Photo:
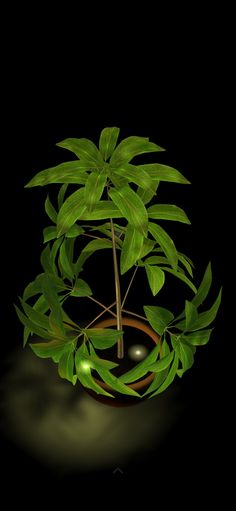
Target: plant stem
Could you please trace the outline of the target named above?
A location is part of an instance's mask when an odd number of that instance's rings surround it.
[[[127,310],[122,308],[122,311],[126,313],[137,317],[146,321],[148,321],[147,318],[138,314]]]
[[[113,221],[114,220],[110,219],[111,230],[112,236],[113,261],[114,268],[115,284],[116,302],[117,324],[117,330],[121,330],[122,328],[122,321],[121,302],[120,283],[119,278],[119,274],[117,258],[116,250],[115,235]],[[119,340],[118,338],[117,347],[117,357],[121,360],[124,356],[124,346],[123,337],[122,334]]]
[[[108,312],[112,315],[116,317],[116,315],[111,311],[110,310],[116,303],[117,302],[113,302],[109,307],[104,307],[104,310],[100,313],[87,325],[86,325],[85,329],[89,328],[94,322],[106,312]]]
[[[138,267],[137,265],[136,267],[130,281],[126,292],[122,303],[121,306],[122,309],[123,307],[125,302],[127,298],[127,296],[129,292],[131,286],[137,271]]]

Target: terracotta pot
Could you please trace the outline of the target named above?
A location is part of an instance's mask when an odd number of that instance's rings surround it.
[[[84,387],[85,390],[95,399],[105,404],[116,407],[133,405],[141,402],[144,400],[137,397],[118,393],[113,391],[106,383],[96,378],[94,378],[97,384],[107,391],[112,393],[116,398],[110,398],[106,396],[98,394],[90,389]],[[154,344],[160,343],[160,338],[157,333],[153,331],[151,327],[147,324],[137,319],[126,317],[122,317],[122,325],[132,327],[135,329],[141,330],[143,332],[152,340]],[[152,381],[154,377],[154,373],[150,373],[150,374],[136,382],[127,385],[129,387],[141,394],[145,392]],[[93,328],[103,328],[112,327],[116,326],[116,318],[109,318],[95,324]]]

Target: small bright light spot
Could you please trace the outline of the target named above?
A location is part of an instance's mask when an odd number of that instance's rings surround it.
[[[84,372],[88,372],[90,368],[90,363],[85,361],[81,362],[81,368]]]
[[[141,351],[140,350],[136,350],[135,353],[137,355],[141,355]]]
[[[128,355],[130,359],[138,362],[142,360],[148,355],[148,351],[146,346],[145,345],[137,344],[136,345],[132,345],[128,350]]]

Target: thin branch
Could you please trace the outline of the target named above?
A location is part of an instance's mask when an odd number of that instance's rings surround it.
[[[117,302],[113,302],[113,303],[99,314],[87,325],[86,325],[85,329],[89,328],[92,324],[104,314],[105,314],[106,311],[110,313],[111,314],[116,317],[116,315],[110,310],[116,303]]]
[[[136,267],[130,281],[126,292],[122,303],[121,306],[122,309],[124,305],[127,298],[127,296],[131,287],[132,284],[138,268],[138,266],[136,266]]]
[[[115,235],[114,226],[112,218],[111,217],[110,221],[112,237],[113,260],[114,269],[115,283],[116,302],[117,324],[117,330],[122,330],[122,322],[121,301],[121,296],[120,287],[119,274],[117,258],[116,247]],[[121,337],[118,339],[117,344],[117,357],[120,359],[124,357],[124,346],[123,337],[121,333]]]
[[[96,236],[85,233],[82,233],[81,235],[89,237],[100,240],[105,239],[97,236]]]
[[[96,299],[91,296],[87,296],[87,298],[88,298],[96,303],[102,307],[102,308],[107,309],[106,306]]]
[[[136,313],[129,311],[125,309],[121,309],[123,310],[121,311],[131,315],[135,316],[146,321],[148,321],[147,318]]]

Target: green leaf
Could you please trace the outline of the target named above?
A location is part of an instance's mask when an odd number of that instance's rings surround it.
[[[126,231],[125,236],[122,247],[120,262],[120,270],[122,275],[130,269],[137,261],[141,255],[143,244],[144,239],[142,234],[133,226],[128,224]]]
[[[62,333],[65,333],[65,331],[62,318],[62,309],[56,292],[54,287],[52,285],[50,280],[46,274],[44,278],[42,285],[42,290],[44,297],[50,308],[54,316],[56,322]]]
[[[77,279],[77,280],[73,289],[73,290],[70,294],[70,296],[75,297],[81,297],[90,296],[92,295],[92,291],[88,284],[82,279]]]
[[[113,171],[117,174],[122,177],[126,178],[129,182],[132,182],[139,186],[145,190],[148,190],[155,194],[155,185],[150,175],[144,170],[140,168],[138,169],[133,165],[126,163],[124,163]],[[112,169],[111,167],[111,171],[112,173]]]
[[[222,288],[221,288],[217,298],[213,305],[212,306],[208,311],[198,314],[198,318],[197,319],[194,323],[189,330],[191,331],[195,331],[206,327],[211,324],[214,320],[216,316],[221,302]],[[185,320],[181,321],[175,325],[175,327],[181,330],[185,330]]]
[[[116,167],[120,166],[124,162],[128,162],[134,157],[138,155],[151,152],[155,152],[164,151],[164,149],[154,143],[149,142],[148,138],[134,136],[130,136],[122,141],[117,147],[114,152],[112,156],[110,161],[111,165]]]
[[[84,329],[83,332],[92,342],[95,348],[98,349],[106,349],[111,347],[115,344],[117,343],[123,332],[119,330],[112,329],[106,328],[105,329],[99,328],[93,328],[89,329]]]
[[[160,291],[164,284],[165,279],[165,275],[163,271],[157,266],[146,265],[145,268],[147,275],[149,283],[152,293],[154,296]]]
[[[99,385],[95,382],[91,374],[91,369],[89,365],[89,363],[86,359],[84,355],[84,350],[83,346],[76,351],[75,358],[75,362],[77,374],[79,380],[83,386],[92,390],[99,394],[105,395],[110,397],[113,398],[114,396],[106,391]]]
[[[45,203],[45,210],[49,218],[56,224],[57,220],[57,213],[49,198],[49,196],[47,196]]]
[[[188,218],[184,210],[174,205],[164,204],[159,204],[149,207],[147,211],[150,218],[162,220],[169,220],[181,222],[186,224],[190,224],[191,223]]]
[[[25,313],[31,321],[43,329],[50,330],[48,317],[36,310],[32,307],[26,303],[20,298],[21,305]]]
[[[177,251],[175,245],[173,241],[163,228],[158,225],[151,222],[149,222],[148,227],[149,230],[154,238],[159,244],[166,256],[174,270],[178,269],[177,268],[178,260],[178,256]]]
[[[166,378],[160,387],[150,396],[151,398],[159,394],[165,390],[173,381],[176,375],[178,368],[178,356],[175,354],[174,360],[171,367],[169,372]]]
[[[209,261],[209,263],[204,274],[203,279],[199,287],[195,296],[192,301],[193,304],[197,307],[199,307],[204,301],[208,295],[212,282],[212,275],[211,264]]]
[[[52,226],[48,226],[50,227],[46,227],[43,231],[43,233],[44,243],[45,243],[57,237],[57,232],[56,227]]]
[[[111,387],[111,389],[115,391],[123,394],[128,395],[139,397],[141,396],[134,390],[123,383],[116,377],[112,374],[108,370],[100,368],[96,369],[99,375],[105,383]]]
[[[97,168],[102,167],[104,163],[101,155],[98,149],[95,144],[91,141],[85,138],[75,139],[77,138],[68,138],[56,144],[58,146],[69,150],[73,152],[76,156],[82,160],[88,161],[89,163],[96,164]]]
[[[165,329],[174,318],[174,315],[168,310],[162,307],[152,306],[144,306],[144,311],[147,318],[150,324],[155,331],[161,336],[164,332]]]
[[[45,343],[44,342],[38,343],[33,343],[29,344],[31,348],[36,355],[41,358],[51,358],[55,356],[59,356],[58,357],[62,355],[69,350],[71,350],[71,342],[65,341],[56,340],[52,340],[52,341]]]
[[[154,241],[147,238],[144,238],[144,240],[142,250],[140,255],[140,259],[141,259],[146,256],[146,255],[152,251],[155,245],[155,243]]]
[[[119,135],[120,129],[116,127],[109,127],[102,130],[99,141],[99,149],[101,153],[104,160],[105,161],[109,160],[108,159],[112,154],[115,148],[117,141]]]
[[[193,278],[192,266],[189,261],[185,255],[178,252],[178,259],[186,269],[191,277]]]
[[[192,329],[191,328],[191,327],[196,321],[198,317],[198,314],[196,306],[192,303],[187,300],[185,302],[185,307],[186,325],[186,330]]]
[[[151,256],[144,261],[145,262],[140,263],[141,266],[150,265],[170,264],[167,258],[162,256]]]
[[[88,178],[84,189],[85,203],[87,208],[89,212],[93,211],[95,205],[100,199],[103,193],[104,189],[107,179],[107,172],[108,171],[104,170],[102,172],[98,171],[94,171],[90,174]]]
[[[156,180],[162,181],[171,182],[182,184],[190,184],[190,182],[177,170],[171,167],[161,164],[144,164],[146,165],[141,165],[137,166],[137,168],[139,167],[148,172],[151,177]]]
[[[97,356],[95,351],[92,345],[92,343],[89,343],[90,355],[85,353],[84,354],[83,356],[90,362],[92,368],[96,370],[98,368],[103,368],[109,370],[110,370],[118,366],[120,364],[117,364],[108,360],[101,358]]]
[[[58,204],[58,208],[59,210],[62,206],[64,199],[66,191],[67,191],[68,185],[66,182],[65,184],[63,184],[60,188],[58,195],[58,201],[57,199]]]
[[[169,367],[173,359],[174,355],[174,351],[171,351],[170,353],[156,362],[152,363],[149,367],[149,371],[157,373],[161,372]]]
[[[46,169],[36,174],[24,188],[30,188],[36,186],[44,186],[48,184],[54,183],[75,184],[85,184],[88,176],[86,173],[86,170],[92,170],[96,165],[91,166],[91,164],[87,162],[81,161],[69,161],[61,164],[57,166]]]
[[[48,332],[40,327],[36,324],[30,319],[24,315],[16,305],[14,305],[17,314],[19,319],[23,324],[26,327],[32,332],[34,333],[43,339],[50,339],[53,337]]]
[[[64,240],[60,247],[59,259],[61,267],[63,271],[64,276],[72,280],[73,280],[74,276],[74,272],[71,264],[68,258],[67,252],[67,248],[66,241]]]
[[[182,273],[178,272],[180,271],[175,271],[171,268],[166,267],[162,267],[162,270],[166,271],[170,273],[181,280],[195,293],[197,292],[197,290],[194,284],[189,280],[187,276]]]
[[[64,203],[61,208],[58,214],[57,221],[58,237],[67,232],[72,226],[82,215],[86,209],[85,199],[84,194],[84,187],[78,190],[69,196]]]
[[[60,377],[66,379],[71,382],[74,383],[74,351],[66,351],[68,352],[62,354],[59,361],[58,368],[58,372]]]
[[[115,204],[120,210],[123,216],[127,219],[129,223],[143,234],[145,237],[147,233],[148,221],[147,212],[141,200],[135,192],[127,185],[119,189],[110,189],[109,194],[112,200]]]
[[[184,372],[190,368],[191,368],[194,362],[194,355],[192,349],[192,347],[187,345],[180,342],[179,357],[182,364],[183,369],[184,370],[180,372],[180,376],[182,376],[183,372]]]
[[[124,383],[130,383],[136,381],[144,376],[148,371],[149,373],[149,365],[156,361],[158,354],[160,350],[160,341],[147,356],[145,359],[140,362],[132,369],[118,378],[118,379]]]
[[[55,264],[56,257],[57,255],[62,242],[63,242],[63,238],[59,238],[61,239],[58,239],[52,244],[51,253],[50,257],[52,266],[56,265]]]
[[[41,293],[42,287],[42,278],[44,274],[43,273],[39,275],[38,275],[34,281],[29,283],[25,289],[23,295],[23,300],[26,301],[30,298],[36,295]]]
[[[75,224],[66,232],[65,237],[68,238],[73,238],[77,237],[81,234],[84,233],[84,229],[78,225],[76,224]]]
[[[76,269],[75,271],[77,276],[82,269],[83,265],[88,258],[97,250],[107,249],[111,249],[112,247],[112,243],[110,240],[104,239],[95,239],[91,241],[90,241],[81,252],[81,253],[76,263]]]
[[[43,268],[46,273],[50,273],[54,271],[53,268],[51,257],[51,253],[50,246],[48,243],[44,249],[41,254],[40,259],[41,264]]]
[[[80,217],[81,220],[87,220],[85,221],[96,220],[101,220],[111,218],[120,218],[124,216],[121,212],[120,210],[112,201],[108,200],[100,200],[96,205],[93,210],[94,211],[89,212],[86,208],[83,212]]]
[[[151,393],[159,388],[164,381],[168,373],[168,368],[160,372],[155,374],[154,378],[151,384],[143,395],[143,397]],[[167,356],[170,352],[170,351],[169,347],[164,337],[164,340],[160,351],[160,355],[161,359]]]
[[[213,328],[211,329],[209,329],[197,331],[183,336],[183,339],[187,341],[190,344],[194,346],[201,346],[207,344],[210,338]]]
[[[145,189],[141,187],[141,186],[137,188],[137,193],[140,198],[145,205],[149,203],[156,194],[158,186],[159,186],[159,181],[155,180],[152,177],[153,187],[150,189]]]

